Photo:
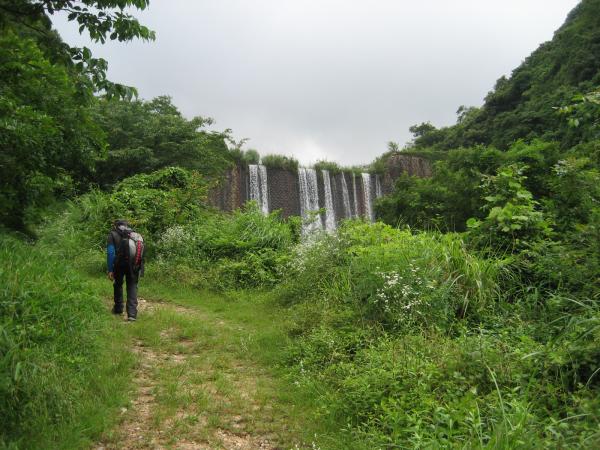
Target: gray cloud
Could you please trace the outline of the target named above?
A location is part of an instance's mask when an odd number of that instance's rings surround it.
[[[549,40],[578,0],[374,0],[370,1],[340,0],[169,0],[154,0],[147,11],[135,15],[157,32],[157,41],[150,43],[134,42],[93,45],[77,33],[77,28],[62,17],[56,18],[55,25],[65,40],[74,45],[89,45],[96,55],[108,59],[110,79],[138,87],[144,99],[167,93],[187,116],[202,115],[215,117],[218,128],[232,128],[236,138],[251,138],[247,146],[256,148],[263,154],[275,152],[293,155],[305,163],[326,159],[348,164],[366,163],[383,152],[388,140],[403,142],[410,140],[409,125],[428,120],[439,126],[454,123],[456,109],[461,105],[479,105],[498,77],[507,74],[543,41]]]

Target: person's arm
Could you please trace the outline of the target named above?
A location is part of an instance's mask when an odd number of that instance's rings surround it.
[[[110,233],[107,242],[107,269],[109,278],[112,279],[114,272],[114,264],[116,256],[116,251],[113,236],[112,238],[112,233]]]

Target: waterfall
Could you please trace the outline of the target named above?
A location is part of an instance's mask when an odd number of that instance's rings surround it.
[[[269,213],[268,191],[267,172],[265,165],[257,165],[253,164],[249,166],[249,180],[250,200],[256,201],[260,209],[265,215]]]
[[[345,177],[345,175],[342,171],[341,175],[342,183],[342,195],[344,211],[345,218],[351,218],[352,216],[352,211],[351,209],[349,196],[348,189]]]
[[[359,213],[358,200],[356,184],[356,177],[354,172],[352,172],[352,176],[353,194],[354,212],[354,216],[352,216],[356,218],[359,217]]]
[[[269,203],[268,186],[267,173],[267,169],[263,164],[258,166],[259,171],[259,175],[261,195],[261,201],[260,205],[262,210],[265,215],[269,213]]]
[[[365,217],[373,222],[374,218],[372,207],[371,184],[371,175],[368,173],[362,173],[363,191],[364,196],[365,212]]]
[[[299,182],[301,216],[305,221],[310,217],[310,213],[319,210],[319,203],[316,171],[314,169],[300,168],[298,170]],[[316,214],[311,222],[303,224],[303,230],[305,233],[316,230],[322,229],[322,222],[319,214]]]
[[[380,181],[380,177],[379,174],[376,174],[375,177],[375,192],[376,198],[380,198],[383,195]]]
[[[322,170],[323,182],[324,186],[325,216],[325,229],[328,231],[334,231],[336,227],[336,222],[331,185],[330,176],[328,170]]]

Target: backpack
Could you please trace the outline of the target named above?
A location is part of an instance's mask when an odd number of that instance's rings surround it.
[[[129,228],[122,226],[124,227],[118,227],[116,231],[121,238],[119,247],[116,251],[116,263],[126,263],[130,271],[134,275],[138,275],[141,271],[143,275],[144,241],[142,235]]]

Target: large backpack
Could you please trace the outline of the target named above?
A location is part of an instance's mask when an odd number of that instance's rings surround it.
[[[125,263],[133,275],[138,275],[142,271],[143,273],[144,243],[143,237],[138,233],[127,227],[118,227],[116,231],[122,239],[116,252],[116,263],[121,264]]]

